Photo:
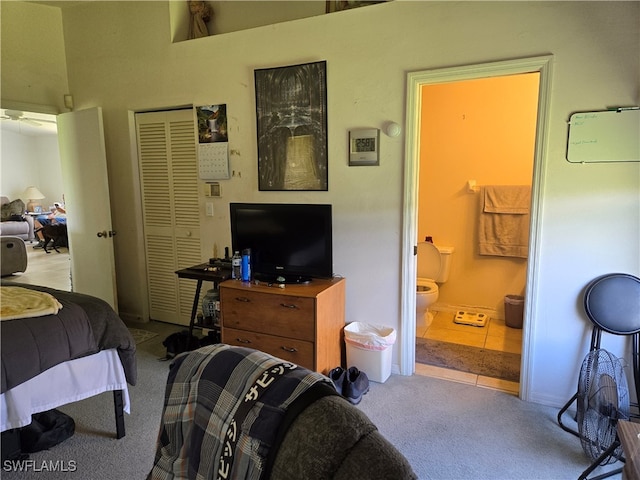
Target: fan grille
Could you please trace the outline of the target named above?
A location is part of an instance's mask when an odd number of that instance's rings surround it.
[[[594,461],[616,441],[618,419],[628,420],[630,412],[628,388],[623,366],[617,357],[604,349],[596,349],[588,353],[583,362],[578,383],[577,402],[577,422],[583,450]],[[622,456],[622,448],[618,447],[601,465],[612,463]]]

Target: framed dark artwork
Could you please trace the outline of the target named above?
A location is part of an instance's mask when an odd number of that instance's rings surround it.
[[[328,191],[326,73],[326,61],[317,62],[290,66],[255,70],[259,191]]]

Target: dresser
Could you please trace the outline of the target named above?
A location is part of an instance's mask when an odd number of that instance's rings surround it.
[[[262,283],[257,284],[228,280],[220,284],[221,331],[223,343],[257,349],[309,369],[327,374],[332,368],[342,365],[342,333],[345,323],[345,278],[337,278],[329,280],[314,279],[310,283],[301,285],[287,285],[283,288]]]

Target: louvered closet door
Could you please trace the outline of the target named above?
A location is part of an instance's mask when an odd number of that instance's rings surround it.
[[[196,281],[176,278],[176,270],[201,263],[196,136],[193,110],[189,109],[164,112],[141,113],[136,116],[144,223],[150,319],[188,325],[195,291]]]

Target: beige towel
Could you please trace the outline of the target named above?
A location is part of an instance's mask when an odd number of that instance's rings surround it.
[[[531,190],[529,185],[515,185],[513,186],[488,186],[484,187],[484,212],[489,213],[529,214]]]
[[[19,287],[2,286],[0,289],[0,321],[24,318],[37,317],[52,314],[56,314],[62,306],[55,297],[47,293]]]
[[[530,201],[530,186],[484,186],[483,191],[483,197],[481,203],[481,211],[479,217],[479,255],[485,255],[506,256],[527,258],[528,252],[528,241],[530,217],[529,213]]]

